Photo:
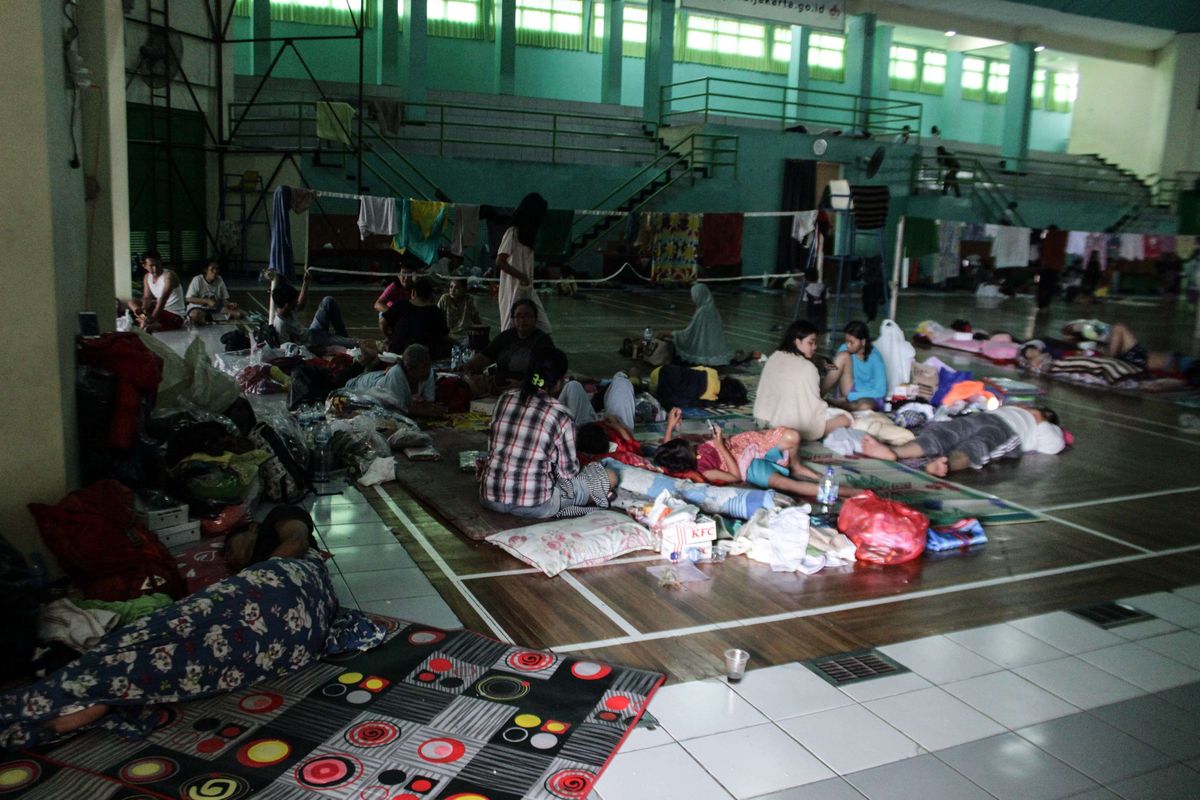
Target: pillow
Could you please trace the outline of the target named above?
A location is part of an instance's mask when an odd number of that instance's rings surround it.
[[[659,537],[623,513],[612,511],[600,511],[578,517],[557,519],[488,536],[486,540],[526,563],[538,568],[549,577],[554,577],[563,570],[595,566],[635,550],[659,550]]]

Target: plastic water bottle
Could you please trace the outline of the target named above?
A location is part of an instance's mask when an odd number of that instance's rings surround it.
[[[829,465],[818,487],[817,499],[822,516],[828,515],[837,501],[839,491],[839,487],[834,467]]]
[[[654,332],[652,327],[648,326],[644,329],[643,336],[643,343],[649,344],[653,340],[654,336]]]
[[[330,479],[331,455],[330,444],[332,436],[329,426],[323,422],[317,429],[314,438],[314,447],[312,457],[312,478],[314,482],[325,482]]]

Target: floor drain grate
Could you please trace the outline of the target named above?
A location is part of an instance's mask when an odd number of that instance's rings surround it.
[[[1132,623],[1156,619],[1155,616],[1130,606],[1112,602],[1098,604],[1071,609],[1070,613],[1082,618],[1104,629],[1108,629]]]
[[[833,655],[805,662],[809,669],[836,687],[884,676],[908,672],[907,668],[876,650],[866,650]]]

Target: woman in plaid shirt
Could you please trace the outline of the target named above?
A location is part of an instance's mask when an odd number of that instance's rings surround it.
[[[595,509],[608,507],[609,493],[617,484],[616,474],[599,464],[592,464],[581,469],[575,450],[575,427],[569,410],[555,398],[562,388],[568,365],[566,355],[555,347],[534,352],[521,387],[504,392],[497,402],[491,426],[488,458],[481,481],[480,500],[483,507],[518,516],[543,519],[558,516],[575,516]]]

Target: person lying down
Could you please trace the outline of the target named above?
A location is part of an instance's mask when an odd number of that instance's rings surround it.
[[[1004,458],[1019,458],[1026,453],[1058,454],[1067,446],[1056,412],[1043,407],[1002,406],[994,410],[952,418],[946,421],[925,425],[913,441],[893,448],[868,435],[862,440],[863,454],[874,458],[889,460],[929,458],[924,471],[938,477],[944,477],[950,472],[971,468],[980,469],[989,462]]]

